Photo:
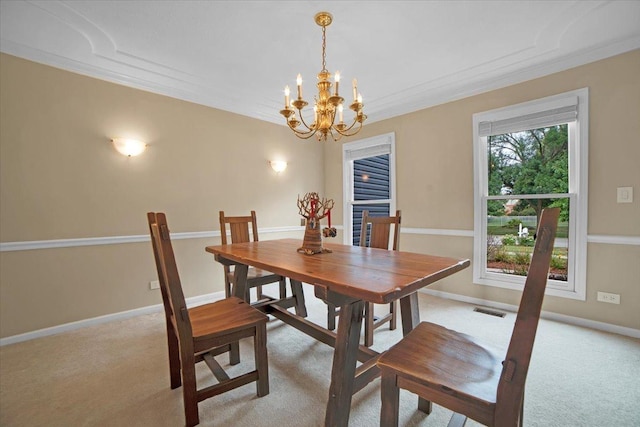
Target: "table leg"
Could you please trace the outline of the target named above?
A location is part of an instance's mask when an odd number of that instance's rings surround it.
[[[400,299],[400,305],[402,322],[403,336],[405,336],[420,323],[418,296],[415,292]],[[430,414],[432,411],[432,402],[431,402],[420,397],[418,399],[418,409],[426,414]]]
[[[354,381],[361,328],[362,324],[364,304],[363,300],[356,300],[341,305],[331,376],[331,382],[325,418],[325,427],[348,427],[350,409],[354,385]]]
[[[232,286],[232,295],[245,300],[248,302],[247,281],[248,265],[239,264],[234,267],[234,278]],[[230,343],[229,358],[229,364],[234,365],[240,363],[239,342]]]
[[[405,336],[412,330],[420,323],[419,312],[418,300],[417,293],[413,293],[400,299],[400,304],[403,336]]]

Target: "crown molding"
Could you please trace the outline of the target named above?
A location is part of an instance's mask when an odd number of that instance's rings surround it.
[[[47,28],[55,22],[60,30],[55,43],[49,52],[42,50],[27,37],[23,39],[7,30],[0,42],[0,51],[26,59],[83,75],[280,125],[286,126],[279,113],[280,107],[277,96],[255,98],[248,104],[246,100],[252,98],[246,87],[228,88],[213,72],[200,75],[191,71],[187,72],[122,48],[114,41],[115,37],[73,8],[71,3],[50,0],[46,1],[2,2],[4,11],[26,20],[25,24]],[[587,22],[596,12],[617,5],[611,2],[573,2],[564,8],[567,13],[559,14],[540,27],[534,39],[498,58],[489,58],[466,69],[407,88],[402,88],[390,95],[366,100],[367,123],[373,123],[531,80],[640,48],[640,37],[637,32],[625,38],[607,41],[577,52],[566,53],[572,42],[566,40],[571,30]]]
[[[501,75],[472,78],[474,69],[468,71],[456,81],[448,77],[422,84],[381,100],[368,101],[367,122],[372,122],[384,120],[454,101],[525,82],[584,65],[635,50],[640,48],[640,37],[620,40],[614,44],[600,46],[570,55],[562,56],[553,61],[537,65],[532,65],[522,70],[515,70]]]

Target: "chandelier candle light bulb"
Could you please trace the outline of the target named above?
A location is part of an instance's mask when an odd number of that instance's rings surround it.
[[[288,85],[285,89],[285,107],[280,112],[285,118],[287,124],[297,137],[307,139],[315,135],[318,141],[326,141],[329,135],[336,142],[344,136],[351,136],[357,134],[361,129],[367,117],[363,112],[362,98],[357,90],[357,80],[353,78],[353,102],[349,107],[354,113],[353,121],[349,124],[344,124],[343,105],[344,99],[339,94],[339,84],[341,77],[340,72],[336,72],[333,81],[329,80],[333,77],[326,67],[326,29],[332,22],[333,16],[327,12],[318,12],[314,18],[316,24],[322,27],[322,68],[317,77],[318,81],[316,85],[318,90],[317,96],[314,96],[313,115],[313,122],[309,125],[303,116],[303,110],[308,104],[302,97],[302,77],[299,73],[296,80],[297,88],[297,99],[290,102],[289,97],[290,93]],[[336,88],[331,91],[334,83]]]

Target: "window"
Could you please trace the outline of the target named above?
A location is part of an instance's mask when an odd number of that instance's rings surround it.
[[[474,250],[473,283],[515,289],[522,289],[530,260],[537,222],[542,209],[549,206],[561,207],[561,213],[547,289],[548,294],[584,300],[586,295],[587,185],[588,123],[588,89],[580,89],[575,91],[473,115],[475,181]]]
[[[395,212],[396,207],[395,194],[395,138],[393,133],[380,136],[343,144],[343,160],[344,230],[344,244],[359,245],[362,211],[367,209],[372,216],[390,216],[389,212]]]

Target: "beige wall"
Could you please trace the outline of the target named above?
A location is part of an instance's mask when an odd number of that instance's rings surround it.
[[[397,160],[397,205],[403,214],[403,228],[413,228],[473,230],[473,163],[472,114],[585,87],[589,87],[590,103],[588,235],[627,236],[640,237],[640,50],[632,52],[513,86],[367,125],[358,137],[364,138],[395,131]],[[640,329],[640,246],[590,243],[588,247],[587,301],[578,301],[555,297],[546,297],[543,310],[631,328]],[[473,238],[426,235],[412,235],[403,233],[400,247],[405,250],[469,258],[473,256]],[[470,297],[514,304],[519,303],[519,292],[472,284],[471,268],[433,285],[434,289]],[[325,148],[325,188],[328,196],[342,201],[341,146],[329,143]],[[616,187],[634,186],[635,198],[632,204],[616,204]],[[615,305],[596,302],[597,290],[621,294],[621,305]]]
[[[218,210],[234,215],[257,211],[259,228],[300,226],[296,198],[308,191],[323,191],[323,152],[320,144],[302,143],[284,127],[70,73],[3,54],[0,58],[0,190],[0,239],[2,243],[47,240],[139,235],[147,234],[146,211],[166,211],[172,232],[202,232],[218,230]],[[139,243],[21,251],[0,253],[0,338],[70,322],[161,303],[159,291],[149,291],[148,281],[157,279],[149,242]],[[204,250],[204,245],[217,243],[218,238],[176,240],[176,252],[187,297],[222,291],[222,270]],[[145,154],[128,159],[115,151],[108,138],[116,136],[137,136],[150,144]],[[267,161],[281,156],[290,162],[287,171],[277,176]],[[282,234],[261,234],[261,239],[278,237]]]
[[[298,226],[296,196],[307,191],[319,191],[336,200],[336,213],[341,212],[342,188],[341,144],[300,143],[286,128],[237,115],[120,86],[3,55],[0,59],[0,242],[8,242],[147,234],[145,211],[166,210],[173,232],[217,230],[217,210],[240,214],[252,208],[258,212],[260,228]],[[492,92],[367,125],[358,138],[396,132],[398,206],[403,212],[403,227],[473,230],[472,114],[583,87],[590,87],[589,235],[640,236],[640,92],[640,50]],[[0,338],[70,322],[161,303],[159,292],[148,290],[148,281],[156,278],[149,243],[124,244],[10,252],[0,252]],[[589,243],[587,302],[546,297],[544,310],[640,329],[640,246]],[[217,243],[212,239],[176,240],[176,252],[187,297],[222,290],[221,269],[203,250],[204,245]],[[402,234],[401,249],[472,258],[472,238]],[[519,293],[471,284],[471,268],[435,285],[434,289],[516,305]],[[128,159],[115,152],[107,138],[133,133],[149,142],[149,148],[141,157]],[[637,194],[633,204],[615,204],[617,186],[633,186]],[[597,290],[622,294],[620,306],[594,302]],[[275,175],[266,161],[280,154],[290,162],[285,174]],[[298,233],[260,235],[264,239]]]

